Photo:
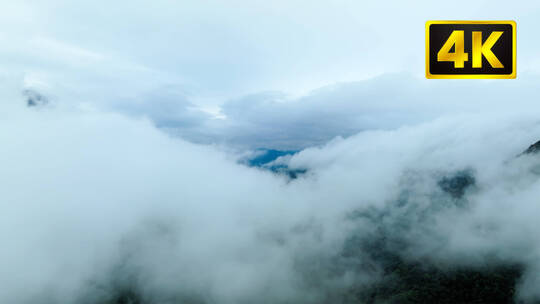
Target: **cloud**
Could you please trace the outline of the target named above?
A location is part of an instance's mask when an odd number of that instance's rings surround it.
[[[104,94],[92,103],[92,96],[75,97],[70,94],[56,94],[66,106],[81,107],[90,107],[105,111],[119,112],[134,117],[146,117],[167,133],[198,143],[223,145],[240,149],[252,149],[265,148],[287,150],[298,150],[317,145],[321,145],[337,137],[347,137],[362,131],[373,130],[388,130],[404,126],[413,126],[448,116],[479,113],[495,114],[503,112],[517,112],[535,108],[535,88],[538,76],[524,74],[520,80],[503,83],[495,81],[464,82],[446,81],[432,81],[414,77],[409,74],[390,74],[363,81],[337,84],[317,89],[302,97],[293,98],[282,92],[265,92],[244,96],[226,101],[216,109],[209,110],[196,104],[196,98],[183,86],[170,85],[147,91],[126,89],[118,93]],[[47,97],[56,90],[28,81],[26,87]]]
[[[389,278],[377,253],[390,253],[401,261],[427,264],[438,269],[516,265],[518,296],[526,300],[540,298],[537,289],[540,249],[538,235],[538,155],[518,155],[540,137],[538,120],[536,40],[537,4],[526,2],[511,7],[493,2],[486,19],[517,19],[520,45],[518,81],[430,81],[423,79],[423,24],[428,19],[468,19],[486,14],[485,3],[458,3],[441,14],[440,5],[419,0],[412,12],[403,14],[412,4],[394,1],[371,3],[284,1],[255,3],[210,1],[190,4],[171,1],[116,3],[52,1],[45,4],[23,1],[5,5],[0,13],[2,51],[0,122],[0,215],[0,237],[3,241],[0,257],[0,301],[8,303],[90,303],[139,299],[151,302],[248,303],[258,302],[281,303],[358,302],[363,291]],[[263,148],[303,150],[282,160],[292,169],[308,169],[306,174],[292,181],[263,170],[240,165],[231,150]],[[28,91],[33,99],[48,100],[47,106],[28,107]]]
[[[4,46],[0,51],[3,58],[2,70],[12,70],[39,78],[60,89],[96,97],[113,94],[128,88],[141,92],[155,90],[171,84],[185,87],[197,98],[195,105],[219,105],[225,100],[262,91],[281,91],[294,96],[303,95],[317,88],[337,83],[356,81],[390,73],[409,73],[421,78],[424,72],[424,23],[428,20],[453,18],[458,19],[514,19],[518,22],[519,48],[519,75],[538,72],[536,28],[538,17],[538,4],[533,1],[523,1],[511,7],[500,1],[492,2],[488,11],[484,2],[454,1],[455,5],[441,11],[440,4],[429,1],[414,1],[412,5],[396,1],[369,3],[342,1],[274,1],[270,3],[263,1],[248,2],[240,0],[226,3],[213,0],[194,3],[160,0],[149,5],[143,1],[136,1],[129,4],[80,1],[75,5],[71,1],[55,0],[44,3],[21,1],[4,5],[1,13],[3,30],[0,40]]]
[[[413,77],[408,74],[390,74],[363,81],[337,84],[321,88],[299,98],[292,98],[281,92],[266,92],[245,96],[227,101],[220,107],[222,116],[218,118],[207,115],[199,115],[200,122],[196,127],[184,128],[182,125],[191,119],[178,117],[175,125],[173,117],[165,118],[154,115],[161,108],[158,100],[166,100],[171,97],[154,96],[147,109],[148,116],[158,125],[167,125],[171,127],[167,131],[196,142],[211,144],[221,144],[251,149],[266,148],[289,150],[297,150],[316,145],[321,145],[336,137],[347,137],[362,131],[371,130],[389,130],[404,126],[413,126],[448,116],[479,113],[495,114],[502,112],[519,112],[525,109],[534,109],[537,77],[530,75],[524,75],[522,80],[503,83],[492,81],[471,82],[433,81]],[[175,106],[179,108],[183,106],[179,103]]]
[[[538,176],[533,169],[539,161],[535,155],[515,157],[537,139],[540,129],[535,111],[457,115],[414,126],[364,132],[298,153],[289,160],[289,166],[308,168],[308,174],[291,182],[270,173],[236,164],[235,158],[213,147],[197,145],[169,136],[155,128],[149,120],[93,110],[58,106],[35,111],[21,103],[10,102],[2,105],[4,115],[0,130],[2,170],[0,176],[3,250],[0,254],[2,291],[0,297],[3,302],[30,303],[39,300],[52,303],[82,302],[93,303],[130,295],[151,301],[191,301],[229,303],[252,302],[262,297],[273,303],[296,302],[312,303],[343,296],[352,290],[362,290],[381,275],[369,252],[358,247],[352,257],[344,254],[352,239],[369,238],[378,228],[408,245],[401,255],[408,260],[425,259],[441,264],[474,266],[494,255],[503,262],[524,264],[526,274],[520,290],[522,296],[532,298],[539,296],[533,289],[540,250],[537,229]],[[463,170],[474,173],[475,187],[465,190],[463,198],[457,199],[439,186],[441,178]],[[371,210],[387,214],[381,222],[355,216]],[[16,95],[9,89],[3,93],[6,98]]]

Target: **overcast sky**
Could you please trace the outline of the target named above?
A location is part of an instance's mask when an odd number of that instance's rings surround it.
[[[540,18],[539,4],[535,1],[517,1],[510,4],[506,1],[453,1],[451,6],[434,1],[281,1],[170,1],[166,0],[118,2],[74,1],[3,1],[0,22],[3,29],[0,35],[1,75],[11,79],[16,78],[25,86],[34,87],[67,103],[87,103],[100,108],[127,110],[182,124],[191,119],[202,120],[205,113],[212,117],[227,118],[222,106],[232,100],[241,99],[251,106],[260,102],[260,95],[273,94],[280,101],[288,101],[316,94],[318,89],[346,82],[357,82],[392,73],[399,73],[405,76],[395,78],[392,84],[403,87],[433,85],[434,80],[424,80],[424,25],[427,20],[452,19],[516,19],[518,26],[518,78],[517,83],[537,80],[540,64],[538,57],[537,29]],[[162,105],[154,105],[164,100],[169,108],[168,118],[156,117]],[[360,112],[367,99],[360,94],[352,97]],[[410,100],[394,100],[388,107],[403,108]],[[175,113],[186,107],[190,109],[189,113]],[[443,102],[439,101],[430,107],[439,107]],[[355,131],[366,126],[353,126]],[[329,95],[326,104],[334,101]],[[170,107],[178,107],[171,114]],[[443,80],[444,85],[453,83]]]

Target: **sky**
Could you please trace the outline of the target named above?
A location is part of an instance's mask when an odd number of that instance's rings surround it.
[[[353,1],[201,1],[153,1],[150,5],[144,1],[105,3],[93,1],[52,1],[6,1],[1,12],[3,29],[0,39],[2,43],[2,75],[9,78],[18,78],[24,86],[36,87],[45,92],[63,99],[72,99],[71,103],[86,103],[107,109],[130,104],[144,96],[161,95],[160,99],[168,99],[214,118],[224,118],[223,105],[233,100],[257,97],[263,94],[277,94],[283,101],[296,100],[316,94],[317,90],[343,83],[359,82],[394,73],[409,75],[420,85],[432,85],[424,77],[424,25],[427,20],[463,19],[518,20],[518,82],[536,79],[540,65],[536,55],[536,21],[538,17],[538,4],[534,1],[518,1],[513,6],[504,1],[454,1],[452,6],[443,7],[440,3],[431,1],[391,1],[375,2]],[[412,81],[398,79],[398,85],[408,85]],[[147,106],[142,109],[131,109],[145,115]],[[400,107],[404,102],[397,100],[393,106]],[[179,114],[176,120],[186,119]]]
[[[175,300],[208,303],[253,303],[262,297],[270,303],[315,303],[376,280],[380,272],[361,269],[370,259],[361,254],[352,261],[342,257],[342,248],[352,236],[369,237],[375,228],[367,219],[350,220],[351,213],[374,209],[389,214],[385,222],[376,224],[410,244],[403,256],[451,265],[477,266],[490,257],[522,264],[526,269],[518,287],[520,299],[539,299],[540,240],[538,236],[539,157],[519,154],[540,138],[540,124],[537,92],[540,81],[537,30],[540,25],[540,3],[533,1],[452,1],[452,5],[435,1],[114,1],[20,1],[0,1],[0,169],[0,239],[3,243],[0,260],[0,303],[97,303],[127,286],[157,303],[171,303]],[[427,80],[424,75],[424,22],[443,19],[512,20],[517,21],[517,80]],[[305,175],[295,180],[237,163],[240,156],[260,148],[301,151],[283,160],[292,169],[308,169]],[[464,170],[473,172],[477,184],[458,202],[439,188],[436,181]],[[27,108],[26,98],[41,95],[49,103]],[[395,204],[406,194],[408,201],[405,207]]]

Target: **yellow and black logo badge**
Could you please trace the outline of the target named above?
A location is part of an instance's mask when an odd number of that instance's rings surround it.
[[[426,26],[426,77],[430,79],[444,79],[449,78],[474,79],[486,78],[511,79],[516,78],[516,23],[512,21],[427,21]]]

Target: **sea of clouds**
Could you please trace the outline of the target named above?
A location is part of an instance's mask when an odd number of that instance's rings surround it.
[[[519,286],[519,296],[528,299],[540,296],[536,288],[540,263],[540,242],[538,231],[540,180],[540,156],[519,154],[540,137],[540,121],[535,110],[495,111],[449,115],[424,122],[379,130],[367,130],[344,138],[339,136],[325,144],[305,149],[287,160],[289,167],[309,170],[295,181],[267,171],[238,164],[237,154],[221,145],[194,144],[157,127],[151,118],[135,118],[128,114],[63,104],[61,98],[47,105],[28,107],[19,85],[4,85],[2,91],[0,118],[1,166],[0,176],[1,210],[0,233],[3,244],[0,253],[0,300],[7,303],[98,303],[114,297],[118,293],[133,293],[151,303],[191,302],[196,303],[317,303],[342,296],[349,289],[358,288],[377,280],[379,272],[360,251],[352,258],[342,254],[350,238],[368,237],[380,226],[407,243],[407,248],[399,253],[406,259],[428,260],[443,265],[482,265],[491,259],[524,265],[525,271]],[[454,198],[436,185],[441,178],[464,170],[474,175],[475,186],[467,189],[463,198]],[[376,223],[351,215],[370,210],[385,210],[387,215]]]
[[[538,2],[524,1],[510,5],[504,1],[457,1],[449,7],[434,1],[403,2],[321,1],[174,1],[170,0],[117,2],[51,0],[46,2],[22,1],[1,2],[0,27],[0,303],[54,303],[109,304],[123,297],[145,303],[347,303],[347,296],[381,279],[380,264],[354,240],[368,241],[383,231],[403,260],[421,261],[443,268],[462,266],[474,268],[502,263],[523,267],[523,275],[517,283],[517,298],[528,300],[539,298],[540,268],[540,155],[520,154],[540,138],[540,108],[538,104]],[[424,79],[424,21],[434,19],[515,19],[518,23],[518,80],[499,81],[437,81]],[[238,163],[259,148],[301,151],[275,161],[306,173],[295,179]],[[445,190],[440,183],[464,172],[475,181],[458,195]]]

